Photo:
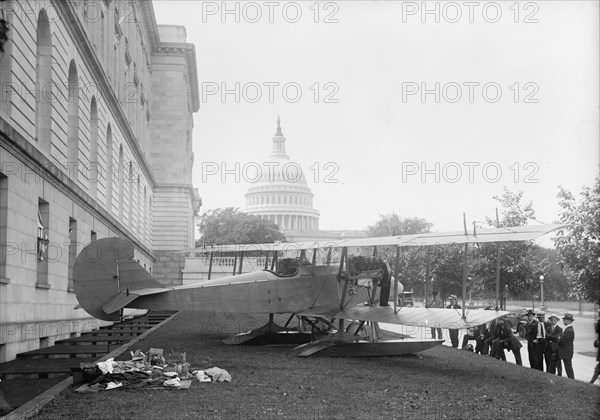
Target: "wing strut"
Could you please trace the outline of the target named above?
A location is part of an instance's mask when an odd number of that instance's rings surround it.
[[[208,271],[208,275],[207,279],[210,280],[211,278],[212,271],[213,259],[214,252],[212,250],[210,253],[209,267]]]
[[[398,312],[397,306],[398,302],[398,284],[399,280],[400,258],[400,246],[397,246],[396,250],[395,265],[394,289],[394,313]]]

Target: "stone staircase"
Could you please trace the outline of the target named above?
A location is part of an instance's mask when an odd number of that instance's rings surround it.
[[[176,313],[172,311],[152,311],[148,314],[84,333],[80,336],[62,340],[57,340],[53,346],[43,348],[18,354],[16,359],[5,363],[0,363],[0,390],[12,408],[18,407],[70,376],[72,368],[79,368],[82,363],[92,363],[166,320]]]

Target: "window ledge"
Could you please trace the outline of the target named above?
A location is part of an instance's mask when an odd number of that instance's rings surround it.
[[[4,278],[0,277],[0,284],[8,284],[10,283],[10,279],[8,278]]]
[[[70,293],[75,293],[75,291],[73,287],[68,287],[67,292]]]
[[[41,289],[49,289],[52,287],[49,284],[45,283],[36,283],[35,286],[36,288]]]

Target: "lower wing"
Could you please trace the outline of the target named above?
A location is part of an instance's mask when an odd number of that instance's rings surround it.
[[[480,325],[490,322],[507,314],[509,312],[488,310],[471,310],[466,312],[465,318],[462,317],[462,310],[448,309],[418,308],[403,308],[394,314],[393,306],[388,307],[364,305],[356,305],[341,310],[333,307],[315,307],[297,314],[301,316],[318,317],[325,317],[333,319],[346,319],[425,327],[453,329],[462,329]]]

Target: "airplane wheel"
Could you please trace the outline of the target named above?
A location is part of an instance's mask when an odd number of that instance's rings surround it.
[[[367,335],[367,331],[364,324],[362,325],[358,322],[351,322],[346,329],[346,332],[355,335]]]

